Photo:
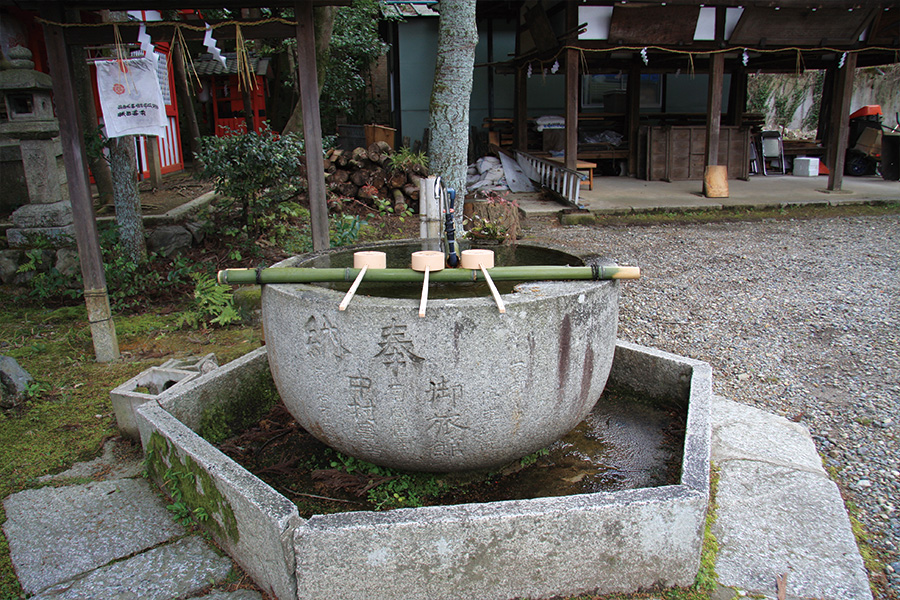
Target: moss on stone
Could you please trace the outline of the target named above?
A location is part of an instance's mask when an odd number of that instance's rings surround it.
[[[182,503],[186,508],[201,524],[220,539],[228,539],[235,543],[239,541],[239,532],[236,519],[230,504],[218,489],[211,475],[189,456],[181,457],[167,439],[157,432],[152,432],[146,451],[146,462],[148,475],[162,485],[173,499],[175,504]]]
[[[261,286],[243,286],[233,291],[233,301],[234,305],[244,322],[253,322],[255,313],[261,309]]]
[[[264,416],[279,400],[278,392],[268,370],[263,370],[253,382],[245,385],[242,393],[227,401],[206,408],[201,415],[200,424],[197,433],[212,444],[218,444],[237,432],[241,431]]]
[[[592,213],[580,213],[560,213],[559,219],[561,225],[595,225],[599,223],[598,218]]]

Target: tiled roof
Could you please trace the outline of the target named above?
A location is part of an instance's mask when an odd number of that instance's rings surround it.
[[[198,75],[212,75],[235,74],[239,73],[237,69],[238,65],[236,52],[223,52],[222,56],[226,58],[226,67],[223,67],[221,63],[210,54],[206,53],[192,61]],[[250,54],[249,59],[251,70],[258,75],[265,75],[267,71],[270,59],[269,57],[260,58]]]
[[[436,17],[440,14],[430,7],[438,3],[436,1],[404,2],[392,2],[389,0],[382,4],[382,12],[385,17],[390,18]]]

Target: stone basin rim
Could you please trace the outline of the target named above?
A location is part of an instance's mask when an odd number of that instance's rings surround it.
[[[614,280],[595,281],[589,280],[534,280],[521,282],[515,285],[511,293],[501,293],[505,304],[513,304],[519,302],[548,297],[549,295],[562,296],[574,293],[577,289],[599,284],[615,285]],[[291,256],[276,263],[270,268],[301,266],[322,257],[362,250],[375,250],[392,247],[418,244],[426,240],[415,238],[376,242],[333,248]],[[615,261],[596,254],[576,254],[563,247],[546,244],[527,243],[515,246],[558,253],[573,258],[573,266],[580,266],[595,262],[601,265],[615,265]],[[376,294],[368,295],[363,287],[354,297],[350,307],[363,303],[375,306],[387,306],[418,307],[418,299],[404,298]],[[429,297],[428,306],[433,308],[446,307],[457,307],[460,303],[489,306],[496,306],[489,294],[483,294],[453,298]],[[286,292],[291,289],[300,290],[332,297],[338,302],[343,298],[346,292],[310,283],[280,283],[266,285]],[[541,295],[535,296],[528,294],[530,288],[540,288]],[[574,287],[558,287],[567,284]]]

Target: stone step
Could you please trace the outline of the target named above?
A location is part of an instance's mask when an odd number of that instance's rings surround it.
[[[782,417],[718,397],[712,404],[712,461],[719,469],[717,520],[713,529],[719,545],[716,569],[720,584],[776,599],[776,576],[786,574],[787,599],[872,600],[868,579],[838,487],[827,475],[807,429]]]

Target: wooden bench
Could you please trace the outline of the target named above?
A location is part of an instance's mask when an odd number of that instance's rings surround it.
[[[593,171],[598,166],[594,163],[579,159],[576,162],[576,170],[580,172],[586,170],[588,178],[586,182],[588,182],[589,190],[593,190]],[[565,166],[565,157],[551,157],[546,157],[546,160]]]

